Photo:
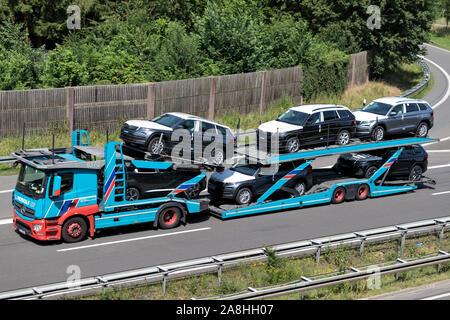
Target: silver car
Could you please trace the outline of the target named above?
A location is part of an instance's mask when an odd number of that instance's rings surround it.
[[[434,113],[428,102],[422,100],[403,98],[405,97],[387,97],[374,100],[359,111],[354,112],[357,126],[356,131],[356,136],[360,138],[369,138],[376,141],[382,141],[387,135],[394,134],[406,134],[413,133],[419,137],[427,137],[429,130],[433,127],[434,117]]]

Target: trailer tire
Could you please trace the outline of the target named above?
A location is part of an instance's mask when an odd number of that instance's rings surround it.
[[[344,187],[337,187],[333,192],[331,201],[332,201],[333,204],[338,204],[344,202],[345,198],[346,190]]]
[[[170,205],[171,206],[162,207],[158,215],[158,225],[163,229],[169,229],[177,227],[180,223],[182,216],[182,211],[178,206]]]
[[[65,221],[62,227],[61,236],[64,241],[68,243],[72,243],[77,242],[82,240],[86,237],[88,229],[87,223],[83,218],[79,217],[71,217]]]
[[[370,193],[370,187],[366,184],[361,184],[358,189],[355,198],[357,200],[363,200],[367,199]]]

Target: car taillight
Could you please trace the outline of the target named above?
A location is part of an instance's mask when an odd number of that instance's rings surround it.
[[[431,117],[434,117],[434,112],[431,112]]]
[[[428,161],[428,154],[425,158],[425,161]]]
[[[356,119],[353,119],[352,122],[353,125],[356,125]]]

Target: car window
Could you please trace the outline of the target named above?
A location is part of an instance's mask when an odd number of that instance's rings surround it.
[[[350,112],[346,110],[337,110],[338,113],[340,118],[346,118],[350,117]]]
[[[320,123],[321,119],[320,118],[320,112],[318,112],[313,114],[312,114],[308,120],[307,123],[311,125],[311,124],[315,124]]]
[[[183,121],[180,125],[183,129],[190,130],[188,131],[193,132],[195,127],[195,123],[194,120],[187,120]]]
[[[334,120],[338,118],[336,111],[332,110],[333,111],[324,111],[323,113],[324,117],[324,121],[330,121]]]
[[[374,101],[363,108],[362,107],[362,111],[373,113],[380,115],[387,115],[388,112],[392,105]]]
[[[151,120],[152,121],[158,123],[158,124],[173,128],[176,124],[180,122],[181,118],[170,114],[163,114]]]
[[[285,122],[290,124],[299,125],[303,125],[309,114],[297,111],[296,111],[289,109],[284,113],[277,118],[277,121]]]
[[[221,135],[225,136],[227,135],[227,131],[226,128],[220,126],[216,126],[216,127],[218,131]]]
[[[407,103],[405,104],[406,106],[406,111],[407,113],[412,112],[420,111],[419,110],[419,109],[416,103]]]
[[[215,131],[213,132],[216,132],[216,126],[213,124],[206,122],[201,122],[202,130],[203,133],[207,132],[206,131],[211,129]]]
[[[396,106],[392,109],[390,114],[394,116],[397,116],[403,114],[403,104],[401,104]]]
[[[427,105],[424,103],[419,103],[418,105],[421,111],[425,111],[428,110]]]
[[[260,170],[259,174],[262,175],[272,175],[276,174],[279,170],[279,167],[276,165],[272,165],[268,166],[263,166]]]

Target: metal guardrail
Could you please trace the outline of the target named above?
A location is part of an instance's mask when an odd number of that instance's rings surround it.
[[[84,294],[89,294],[108,287],[127,286],[133,286],[147,284],[162,283],[163,294],[165,293],[167,280],[194,275],[217,272],[218,280],[220,284],[223,269],[235,267],[239,265],[253,263],[259,261],[267,261],[267,255],[264,247],[254,249],[202,258],[174,263],[134,270],[98,276],[82,279],[76,282],[64,282],[5,292],[0,293],[0,299],[44,299],[77,296]],[[324,249],[333,250],[342,245],[349,247],[359,247],[361,254],[366,244],[375,243],[401,238],[401,252],[403,252],[405,242],[407,237],[438,232],[441,240],[445,232],[450,226],[450,216],[436,219],[426,220],[380,228],[367,230],[308,240],[276,245],[272,247],[278,257],[292,257],[308,255],[315,255],[316,261],[318,262]]]
[[[438,272],[440,269],[440,265],[450,261],[450,254],[441,250],[434,256],[406,259],[399,259],[381,264],[374,268],[373,265],[369,266],[355,268],[351,267],[343,273],[334,276],[322,275],[314,276],[322,278],[315,279],[303,277],[295,281],[291,281],[288,283],[276,285],[268,287],[256,288],[251,287],[245,292],[239,292],[234,294],[230,294],[226,296],[221,296],[202,298],[203,300],[207,299],[209,300],[213,299],[232,300],[247,299],[249,300],[267,298],[299,292],[303,295],[306,290],[312,290],[324,287],[336,285],[345,283],[349,281],[353,282],[371,277],[375,275],[380,276],[395,273],[397,280],[400,272],[421,268],[434,265],[438,265]]]
[[[0,164],[5,163],[11,163],[15,161],[16,159],[10,156],[4,156],[0,157]]]
[[[418,62],[422,69],[423,73],[423,80],[415,86],[412,88],[404,92],[399,96],[403,97],[408,97],[418,92],[424,88],[428,83],[430,79],[430,70],[428,66],[424,61],[423,58],[418,56],[418,58],[417,56]]]

